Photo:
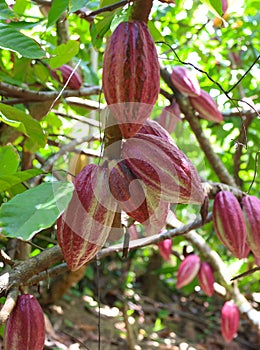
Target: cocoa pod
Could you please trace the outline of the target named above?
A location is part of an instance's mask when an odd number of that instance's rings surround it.
[[[166,141],[174,144],[173,140],[167,130],[166,130],[157,122],[153,120],[149,119],[147,119],[141,128],[138,132],[138,134],[144,134],[157,136]]]
[[[235,303],[231,300],[226,302],[222,308],[221,313],[221,332],[223,337],[228,343],[231,342],[236,335],[239,328],[240,316],[240,314],[238,308]]]
[[[247,244],[253,253],[257,262],[260,258],[260,200],[254,196],[247,195],[242,198],[241,202],[245,220],[246,226],[246,232],[247,230],[246,238]]]
[[[204,200],[204,195],[199,176],[194,166],[184,153],[180,151],[177,147],[159,137],[153,135],[137,134],[134,138],[131,138],[124,141],[122,147],[122,156],[126,163],[135,175],[142,180],[147,187],[159,198],[165,201],[176,203],[188,203],[201,204]]]
[[[94,164],[90,164],[84,168],[74,179],[74,190],[72,198],[66,210],[59,218],[57,222],[57,234],[58,242],[61,248],[64,257],[70,270],[74,271],[78,269],[93,258],[102,247],[106,241],[112,226],[117,206],[117,204],[110,191],[108,183],[108,169]]]
[[[4,350],[41,350],[44,348],[45,336],[45,324],[43,312],[41,307],[39,303],[36,298],[32,295],[28,294],[22,294],[24,295],[19,295],[16,304],[7,321],[4,332]]]
[[[145,222],[143,224],[145,231],[146,235],[152,235],[160,233],[161,231],[165,226],[167,217],[170,210],[170,203],[162,200],[158,200],[152,191],[149,189],[150,190],[146,191],[146,196],[147,206],[149,214],[149,219]]]
[[[181,263],[178,270],[177,275],[177,279],[176,288],[180,289],[181,288],[189,284],[197,275],[199,271],[200,267],[200,257],[195,254],[191,254],[187,256],[186,256],[184,260]]]
[[[109,107],[120,127],[122,134],[125,138],[132,137],[141,127],[144,122],[149,116],[157,99],[160,87],[160,70],[155,45],[146,23],[142,21],[135,20],[130,22],[121,22],[115,30],[107,44],[104,55],[103,73],[102,77],[103,89],[106,101]]]
[[[199,95],[201,91],[199,83],[194,73],[190,70],[182,66],[175,66],[172,71],[171,76],[172,81],[174,85],[180,92],[189,96],[193,96],[195,97]]]
[[[68,82],[67,86],[74,90],[79,90],[82,84],[82,81],[79,75],[76,71],[75,71],[72,75],[73,69],[71,66],[65,64],[58,68],[53,70],[51,70],[51,73],[52,77],[61,83],[64,84],[68,81]],[[57,73],[57,71],[59,71],[61,75],[61,78]],[[71,74],[72,74],[71,78],[69,80],[69,78]]]
[[[176,102],[171,105],[163,108],[162,113],[160,114],[158,122],[163,128],[169,132],[169,134],[173,133],[177,125],[177,123],[181,121],[181,117],[180,114],[181,114],[179,106]]]
[[[222,0],[222,10],[223,14],[225,14],[228,8],[228,0]]]
[[[214,272],[212,267],[209,263],[205,262],[202,262],[198,273],[198,278],[201,289],[203,290],[206,295],[211,296],[213,295],[214,291],[214,281],[215,283]]]
[[[200,117],[213,122],[219,123],[223,121],[223,117],[219,110],[215,101],[206,91],[202,90],[200,96],[193,97],[189,97],[190,102],[194,109],[199,113]]]
[[[144,191],[140,182],[132,172],[126,164],[124,160],[118,161],[113,160],[108,163],[109,173],[109,187],[111,192],[115,199],[119,204],[123,211],[124,211],[131,217],[136,221],[142,223],[149,218],[149,214],[146,200]]]
[[[165,261],[168,261],[172,252],[172,239],[168,238],[170,239],[166,239],[158,243],[158,246],[159,252],[162,257]]]
[[[242,210],[239,203],[237,199],[231,192],[227,191],[219,191],[215,197],[213,207],[213,220],[214,228],[219,239],[223,244],[235,257],[239,258],[243,258],[247,256],[248,252],[248,248],[246,244],[246,226]]]

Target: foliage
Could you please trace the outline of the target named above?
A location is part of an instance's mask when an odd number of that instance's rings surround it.
[[[106,11],[96,11],[101,8],[118,3],[112,0],[95,1],[81,0],[53,0],[51,7],[24,0],[20,0],[9,7],[3,0],[0,4],[0,161],[0,215],[1,249],[6,249],[8,237],[23,239],[44,248],[56,245],[55,222],[68,204],[73,188],[71,181],[84,165],[94,162],[99,163],[103,147],[101,125],[106,116],[97,108],[106,102],[99,89],[101,85],[103,54],[108,38],[119,23],[129,19],[131,5],[119,6]],[[260,105],[259,82],[260,71],[258,64],[260,46],[258,26],[260,18],[256,0],[242,1],[230,0],[225,20],[221,24],[221,1],[176,0],[176,5],[155,1],[150,15],[149,28],[156,43],[160,64],[170,72],[174,65],[185,65],[196,73],[201,87],[215,99],[224,117],[224,123],[218,124],[201,119],[200,123],[206,137],[230,174],[234,176],[242,191],[247,192],[260,198],[259,163],[257,159],[260,141],[259,115]],[[130,290],[144,289],[141,275],[151,273],[149,265],[151,258],[158,253],[157,245],[152,245],[129,253],[129,269],[124,272],[124,263],[116,257],[107,257],[100,270],[103,275],[109,277],[108,289],[119,287],[124,295],[131,299]],[[187,119],[183,118],[171,135],[178,146],[190,159],[198,170],[203,181],[219,182],[219,178],[205,154]],[[173,238],[174,254],[168,262],[161,261],[151,274],[158,277],[162,290],[169,290],[168,296],[176,292],[176,273],[181,260],[177,258],[188,250],[197,249],[182,235]],[[213,225],[209,222],[196,230],[211,248],[221,256],[232,276],[243,272],[253,266],[253,257],[239,261],[230,255],[215,236]],[[64,90],[62,84],[53,78],[50,71],[64,64],[75,66],[83,81],[83,86],[80,91]],[[171,205],[179,221],[185,224],[199,217],[199,207],[195,205]],[[159,97],[152,114],[153,119],[158,120],[162,109],[175,99],[170,88],[162,78],[161,87],[164,92]],[[257,274],[238,280],[238,286],[244,295],[258,291]],[[87,269],[84,281],[76,287],[95,294],[95,265]],[[199,282],[195,280],[181,291],[188,295],[197,288]],[[139,236],[145,236],[143,225],[137,225]],[[32,256],[40,251],[32,247]],[[160,328],[160,317],[155,326]],[[246,116],[251,117],[250,124],[246,120]],[[93,288],[87,287],[90,280]],[[212,211],[212,200],[208,208]]]

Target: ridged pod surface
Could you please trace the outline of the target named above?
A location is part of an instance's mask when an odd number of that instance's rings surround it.
[[[61,248],[64,257],[70,270],[74,271],[78,269],[93,258],[102,247],[106,241],[112,226],[117,206],[117,204],[110,191],[108,184],[108,169],[94,164],[90,164],[83,169],[75,178],[74,183],[75,189],[71,200],[65,212],[59,218],[57,222],[57,232],[58,242]]]
[[[203,290],[206,295],[211,296],[213,295],[214,291],[214,281],[215,283],[214,273],[213,269],[210,264],[206,262],[202,262],[198,273],[198,278],[201,289]]]
[[[196,96],[194,97],[199,96],[201,91],[199,83],[195,75],[191,70],[186,68],[182,66],[175,66],[172,71],[171,76],[172,81],[174,85],[180,92],[189,96]]]
[[[219,191],[215,197],[213,207],[213,221],[215,230],[217,235],[219,239],[223,244],[235,257],[239,258],[243,258],[247,256],[248,252],[248,248],[246,244],[246,226],[242,210],[239,203],[237,199],[231,192],[227,191]]]
[[[4,334],[4,350],[41,350],[44,348],[45,336],[45,326],[44,315],[41,307],[39,303],[36,298],[32,295],[28,294],[24,294],[18,296],[17,302],[6,324]]]
[[[124,138],[132,137],[141,127],[144,122],[149,116],[157,99],[160,87],[160,70],[155,45],[146,23],[142,21],[135,20],[131,22],[121,22],[115,30],[107,44],[104,55],[103,75],[102,76],[103,89],[106,101],[110,109],[118,123]]]
[[[141,223],[145,221],[149,218],[149,214],[146,200],[144,191],[140,182],[132,172],[126,164],[124,160],[118,162],[113,160],[110,161],[108,166],[109,170],[109,187],[113,196],[123,210],[131,217],[135,220]]]
[[[68,86],[67,84],[67,86],[74,90],[79,90],[82,84],[82,81],[79,75],[76,71],[73,74],[72,73],[73,72],[73,68],[71,66],[67,65],[62,65],[62,66],[54,70],[51,70],[51,74],[53,78],[62,83],[65,84],[68,81]],[[61,79],[60,77],[57,73],[57,71],[60,71],[61,75]],[[71,74],[73,75],[71,77],[69,81],[68,80],[69,78]]]
[[[181,112],[178,103],[174,103],[171,105],[163,108],[163,109],[159,117],[158,121],[161,126],[171,134],[172,133],[173,133],[177,125],[177,123],[181,121]]]
[[[236,335],[239,327],[240,318],[240,314],[238,308],[235,303],[231,300],[226,302],[222,308],[221,313],[221,329],[222,335],[226,341],[227,343],[231,342]]]
[[[184,153],[180,151],[177,147],[161,138],[153,135],[138,134],[133,138],[128,139],[123,143],[122,150],[122,157],[135,175],[143,181],[160,199],[174,203],[188,203],[201,204],[204,200],[204,195],[199,176],[194,166]]]
[[[146,198],[149,215],[149,217],[147,221],[143,223],[146,235],[150,235],[159,234],[165,226],[167,217],[170,209],[170,203],[162,200],[158,200],[158,199],[150,189],[146,193]]]
[[[247,195],[242,198],[241,202],[244,215],[246,224],[247,234],[246,236],[247,244],[253,253],[255,257],[255,261],[259,263],[260,257],[260,200],[256,197]]]
[[[200,96],[193,97],[189,97],[190,102],[194,109],[199,113],[200,117],[201,117],[209,121],[219,123],[223,121],[223,117],[219,110],[217,105],[215,101],[206,91],[202,90]]]
[[[199,271],[200,267],[200,257],[195,254],[191,254],[187,256],[186,256],[184,260],[181,263],[178,270],[177,275],[177,279],[176,288],[181,288],[189,284],[197,275]]]
[[[170,135],[166,129],[161,126],[158,122],[150,119],[147,119],[141,128],[138,132],[138,134],[142,134],[151,135],[157,136],[164,140],[173,144],[174,144],[172,137]]]

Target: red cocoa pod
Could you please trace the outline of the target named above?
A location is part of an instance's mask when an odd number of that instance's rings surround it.
[[[78,269],[93,258],[102,247],[106,241],[110,232],[113,222],[117,206],[117,204],[110,191],[108,183],[108,169],[94,164],[90,164],[84,168],[74,179],[74,185],[75,187],[72,198],[66,210],[59,218],[57,222],[57,234],[58,242],[60,246],[65,260],[70,270],[74,271]]]
[[[44,315],[41,307],[39,303],[36,298],[32,295],[28,294],[24,294],[18,296],[17,302],[7,321],[5,328],[4,335],[4,349],[7,350],[41,350],[44,348],[45,336],[45,326]]]
[[[248,248],[246,244],[246,225],[241,207],[237,199],[231,192],[227,191],[219,191],[215,197],[213,207],[213,221],[215,230],[217,235],[219,239],[223,244],[235,257],[239,258],[243,258],[247,256],[248,252]]]
[[[256,261],[260,259],[260,201],[257,197],[248,195],[247,195],[242,198],[241,202],[245,220],[247,233],[246,238],[247,244],[253,253],[255,257]]]
[[[206,295],[211,296],[213,295],[214,291],[214,281],[215,283],[214,272],[212,267],[209,263],[205,262],[202,262],[198,273],[198,278],[201,289],[203,290]]]
[[[173,133],[177,125],[177,123],[181,121],[181,117],[180,114],[181,114],[179,106],[176,102],[171,105],[163,108],[162,112],[159,117],[159,119],[158,121],[161,126],[171,134],[172,133]]]
[[[145,231],[146,235],[154,235],[160,233],[161,231],[165,226],[167,217],[170,210],[170,203],[162,200],[158,200],[158,199],[151,190],[150,188],[147,192],[146,190],[146,196],[147,206],[149,214],[149,219],[145,222],[143,224]]]
[[[74,73],[72,67],[68,65],[62,65],[62,66],[54,70],[51,70],[51,73],[52,77],[61,83],[64,84],[68,81],[68,82],[67,86],[74,90],[79,90],[82,84],[82,81],[79,75],[76,71]],[[60,71],[61,75],[61,78],[57,73],[57,71]],[[70,77],[71,73],[73,75]],[[68,80],[69,78],[69,82]]]
[[[157,122],[153,120],[149,119],[147,119],[141,128],[138,132],[138,134],[145,134],[157,136],[166,141],[172,143],[174,143],[173,140],[168,132]]]
[[[176,288],[180,289],[181,288],[189,284],[197,275],[199,271],[200,267],[200,257],[195,254],[190,254],[182,261],[179,267],[177,275],[177,279]]]
[[[166,239],[158,243],[159,252],[162,257],[165,261],[168,261],[172,252],[172,239],[168,238],[170,239]]]
[[[190,70],[182,66],[175,66],[172,71],[171,76],[172,81],[174,85],[180,92],[189,96],[193,96],[195,97],[199,95],[201,91],[199,83],[194,73]]]
[[[225,14],[228,8],[228,1],[226,0],[222,0],[222,10],[223,14]]]
[[[109,108],[117,121],[124,137],[132,137],[141,127],[144,122],[149,116],[157,99],[160,87],[160,70],[155,45],[146,23],[142,21],[135,20],[130,22],[121,22],[113,33],[106,47],[104,55],[104,62],[102,79],[104,95]]]
[[[194,109],[199,113],[200,117],[213,122],[219,123],[223,121],[223,117],[219,110],[215,101],[206,91],[202,90],[201,91],[201,95],[196,97],[189,97],[190,102]]]
[[[115,199],[119,204],[123,211],[124,211],[131,217],[136,221],[142,223],[149,218],[149,214],[146,201],[145,194],[139,179],[136,178],[136,177],[129,168],[124,160],[118,161],[111,160],[108,165],[109,171],[109,187],[111,192]]]
[[[153,135],[137,134],[134,138],[131,138],[124,141],[122,147],[122,156],[126,163],[137,177],[143,180],[144,184],[150,188],[152,192],[162,200],[174,203],[188,203],[201,204],[204,200],[204,195],[199,176],[194,166],[184,153],[179,150],[174,144],[168,142],[159,137]]]
[[[232,301],[227,301],[222,308],[221,313],[221,332],[223,337],[228,343],[231,342],[236,335],[239,327],[240,318],[240,314],[238,308],[235,303],[231,300]]]

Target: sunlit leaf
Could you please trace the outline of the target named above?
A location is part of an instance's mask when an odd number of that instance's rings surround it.
[[[30,189],[16,196],[6,203],[2,204],[0,208],[0,226],[2,229],[2,233],[10,237],[18,238],[24,240],[29,240],[38,232],[53,225],[57,219],[66,208],[72,196],[72,193],[74,188],[72,184],[67,182],[55,182],[51,183],[44,183],[36,187]]]

